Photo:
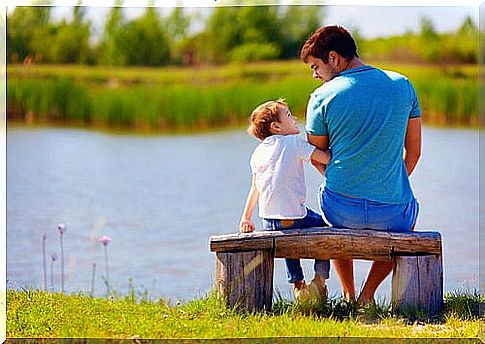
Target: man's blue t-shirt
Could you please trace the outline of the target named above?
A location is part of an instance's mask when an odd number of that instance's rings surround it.
[[[326,168],[326,187],[335,192],[345,195],[383,203],[396,204],[408,203],[414,198],[403,159],[404,143],[408,120],[420,116],[421,112],[414,88],[407,78],[395,72],[385,71],[369,66],[363,66],[346,70],[333,79],[323,84],[312,93],[307,108],[306,131],[310,134],[320,136],[328,136],[333,158]]]

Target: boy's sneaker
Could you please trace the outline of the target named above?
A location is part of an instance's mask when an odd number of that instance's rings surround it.
[[[298,303],[304,303],[308,301],[310,297],[310,293],[309,292],[308,287],[304,281],[303,280],[303,285],[299,288],[294,287],[294,294],[296,299]]]
[[[325,283],[325,279],[319,276],[320,275],[315,275],[314,279],[313,279],[307,287],[307,289],[310,295],[309,295],[312,300],[316,300],[317,301],[321,300],[325,301],[326,300],[328,296],[328,292],[327,287]]]

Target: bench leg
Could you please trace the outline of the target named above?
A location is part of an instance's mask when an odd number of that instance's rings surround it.
[[[218,252],[216,255],[216,288],[219,295],[225,297],[229,307],[235,306],[240,310],[251,311],[270,310],[272,305],[273,280],[274,260],[273,254],[271,250],[256,250],[258,251],[240,252]]]
[[[395,257],[395,263],[394,272],[392,278],[392,301],[393,309],[399,311],[403,311],[417,308],[426,312],[431,315],[441,312],[443,308],[443,281],[442,256],[429,255],[427,256],[401,256]]]

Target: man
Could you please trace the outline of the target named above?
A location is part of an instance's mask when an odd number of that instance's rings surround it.
[[[320,188],[320,204],[325,217],[334,227],[399,231],[413,230],[419,211],[419,206],[413,194],[408,177],[414,169],[420,157],[421,147],[421,110],[413,87],[407,78],[395,72],[384,71],[365,64],[358,56],[355,42],[348,31],[340,26],[326,26],[318,29],[305,43],[299,56],[313,70],[313,77],[324,83],[312,93],[307,107],[306,126],[308,141],[323,150],[331,148],[332,158],[328,166],[312,162],[318,170],[325,175],[325,186]],[[374,262],[358,300],[359,304],[373,303],[375,290],[392,270],[393,262]],[[344,297],[355,301],[355,291],[352,260],[334,260],[334,266],[342,284]]]

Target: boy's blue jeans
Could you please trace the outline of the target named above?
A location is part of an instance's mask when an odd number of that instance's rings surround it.
[[[328,224],[323,220],[321,215],[312,210],[307,207],[307,216],[301,219],[282,220],[272,219],[262,219],[264,230],[286,230],[299,228],[322,227],[328,227]],[[291,259],[285,258],[286,270],[289,283],[294,283],[304,279],[303,273],[299,259]],[[315,273],[325,279],[329,279],[330,264],[330,260],[315,260],[314,267]]]

